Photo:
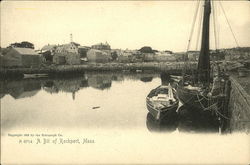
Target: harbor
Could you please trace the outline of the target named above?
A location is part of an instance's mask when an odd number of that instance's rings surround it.
[[[0,83],[1,149],[0,164],[142,164],[246,164],[250,162],[249,136],[250,132],[250,52],[249,27],[250,2],[239,1],[196,0],[198,1],[34,1],[1,1]]]
[[[0,80],[1,87],[0,92],[2,103],[5,103],[9,99],[14,103],[19,100],[31,100],[34,98],[39,97],[39,93],[43,93],[47,98],[51,94],[53,94],[49,97],[53,97],[57,95],[61,95],[60,92],[65,93],[69,102],[77,100],[82,96],[80,96],[84,91],[95,90],[101,92],[110,91],[111,92],[113,88],[112,86],[121,86],[118,88],[124,88],[126,83],[131,83],[140,84],[143,86],[149,86],[144,91],[144,96],[141,96],[141,101],[133,104],[145,105],[145,99],[148,92],[159,84],[164,85],[168,85],[170,82],[174,87],[176,82],[172,79],[170,74],[166,72],[150,71],[142,72],[123,72],[117,71],[113,72],[107,71],[86,71],[74,76],[66,76],[31,78],[12,79]],[[170,116],[166,115],[164,116],[158,121],[149,113],[145,119],[149,123],[149,130],[161,132],[169,132],[168,128],[173,129],[173,131],[180,129],[187,132],[190,131],[204,132],[225,133],[248,132],[250,131],[249,120],[249,95],[234,77],[230,77],[231,86],[230,87],[230,97],[228,101],[229,107],[221,115],[219,120],[214,116],[210,116],[210,114],[204,114],[200,116],[195,113],[185,111],[187,107],[183,106],[179,109],[178,114],[175,110]],[[94,109],[100,110],[109,105],[103,104],[101,106],[97,98],[96,102],[88,106],[89,110]],[[186,125],[187,128],[183,130],[183,122],[187,124],[191,121],[195,123],[191,125]],[[123,97],[129,97],[125,89],[120,91],[123,95]],[[141,110],[146,116],[146,106]],[[178,123],[182,125],[179,129]],[[108,97],[112,97],[111,93]],[[4,107],[8,105],[3,104]],[[156,121],[158,124],[154,125]],[[248,77],[242,77],[246,79]],[[11,99],[10,96],[14,97]]]

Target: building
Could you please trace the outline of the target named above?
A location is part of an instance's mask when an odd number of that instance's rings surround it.
[[[70,44],[66,44],[60,45],[57,47],[55,52],[58,53],[76,53],[77,55],[78,51],[78,46],[80,46],[80,44],[73,42],[68,43]]]
[[[87,59],[89,62],[102,63],[106,63],[110,61],[111,61],[112,57],[111,56],[111,52],[109,51],[103,51],[94,49],[90,49],[87,53]]]
[[[104,63],[108,62],[112,60],[111,52],[111,48],[109,44],[107,42],[105,43],[101,43],[93,45],[92,45],[90,50],[88,50],[87,55],[87,60],[90,62],[100,63]]]
[[[164,51],[162,52],[156,52],[154,57],[154,61],[161,62],[172,62],[177,60],[174,54],[173,55],[171,51]]]
[[[53,57],[53,63],[60,65],[77,65],[81,63],[80,59],[80,55],[77,53],[78,54],[74,53],[68,53],[64,52],[66,53],[55,53],[55,55]]]
[[[189,60],[187,58],[187,54],[184,52],[178,52],[174,53],[174,55],[176,59],[176,61],[181,62],[179,61],[184,61]]]
[[[80,45],[74,42],[70,42],[69,44],[60,45],[56,47],[55,53],[53,57],[53,63],[61,65],[67,64],[70,65],[74,65],[79,64],[81,63],[80,58],[80,56],[78,52],[78,48]]]
[[[155,59],[155,54],[153,53],[143,53],[144,58],[143,56],[145,62],[153,62]]]
[[[103,50],[111,50],[111,49],[110,45],[106,42],[107,43],[99,43],[91,46],[92,49]]]
[[[90,47],[84,46],[78,46],[78,52],[80,56],[80,58],[82,62],[87,61],[87,53],[89,49],[90,51]]]
[[[36,67],[40,67],[41,63],[41,57],[34,49],[28,48],[10,47],[7,51],[5,55],[1,57],[1,64],[6,67],[30,67],[34,68]]]
[[[191,61],[198,61],[199,55],[200,52],[198,51],[189,51],[187,52],[188,60]]]
[[[118,57],[118,61],[122,63],[137,62],[142,62],[143,59],[142,54],[140,51],[136,50],[131,50],[125,49],[127,50],[121,50],[117,53]]]
[[[48,45],[43,46],[40,52],[42,53],[47,52],[49,52],[53,55],[55,53],[57,46],[58,45],[52,45],[48,44]]]
[[[213,61],[218,61],[225,60],[225,53],[223,51],[217,50],[211,50],[210,53],[210,60]]]
[[[48,45],[43,46],[41,50],[40,49],[40,54],[42,54],[42,56],[45,62],[51,62],[53,61],[53,57],[55,53],[57,46],[58,45],[52,45],[48,44]]]
[[[229,61],[232,60],[248,60],[250,56],[250,47],[239,47],[239,48],[223,49],[219,50],[222,51],[225,55],[225,60]]]

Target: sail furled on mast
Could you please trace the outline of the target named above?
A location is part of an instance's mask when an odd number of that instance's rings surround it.
[[[210,81],[210,66],[209,47],[209,34],[210,18],[211,8],[211,4],[210,0],[205,0],[204,10],[203,21],[202,36],[201,47],[198,64],[198,80],[203,83],[209,83]]]

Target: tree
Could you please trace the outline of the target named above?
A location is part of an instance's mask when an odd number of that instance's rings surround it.
[[[145,53],[154,53],[154,52],[151,47],[147,46],[145,46],[140,49],[139,50],[140,52]]]
[[[115,61],[118,57],[117,52],[115,51],[110,53],[112,54],[111,55],[112,61]]]
[[[16,47],[25,48],[29,48],[34,49],[34,44],[31,43],[27,41],[24,41],[20,43],[14,43],[10,44],[10,47]]]

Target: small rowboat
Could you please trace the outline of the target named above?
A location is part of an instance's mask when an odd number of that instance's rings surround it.
[[[146,99],[146,103],[148,111],[154,116],[154,118],[158,120],[158,119],[162,118],[168,114],[173,112],[177,110],[179,101],[178,100],[177,98],[175,89],[171,87],[170,83],[168,86],[164,86],[162,85],[152,90],[151,90]]]

